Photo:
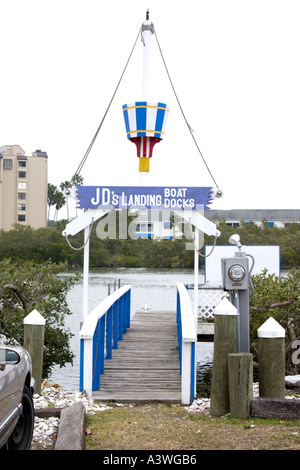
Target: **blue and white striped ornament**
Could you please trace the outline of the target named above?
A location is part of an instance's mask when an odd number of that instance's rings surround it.
[[[166,124],[169,111],[169,107],[164,103],[159,102],[153,103],[149,103],[145,101],[139,101],[132,104],[127,104],[123,105],[123,112],[127,136],[128,139],[139,137],[153,137],[161,139],[164,137]]]

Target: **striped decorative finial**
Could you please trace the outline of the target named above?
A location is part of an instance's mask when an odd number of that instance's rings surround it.
[[[136,144],[137,148],[137,156],[141,159],[145,158],[148,160],[140,162],[140,171],[149,171],[149,158],[151,158],[154,145],[162,140],[164,136],[167,119],[169,111],[169,107],[164,103],[159,102],[151,103],[144,101],[140,101],[132,104],[127,104],[123,105],[123,112],[127,136],[127,138]]]

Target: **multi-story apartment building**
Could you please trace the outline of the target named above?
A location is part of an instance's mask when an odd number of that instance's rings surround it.
[[[47,227],[47,204],[48,182],[48,160],[47,153],[37,150],[30,156],[25,156],[24,150],[18,145],[8,145],[0,147],[0,229],[9,230],[16,224],[28,225],[34,228]]]

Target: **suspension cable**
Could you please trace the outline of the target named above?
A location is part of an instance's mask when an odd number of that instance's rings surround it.
[[[191,127],[188,122],[184,113],[178,97],[176,92],[172,81],[163,55],[157,36],[155,29],[154,28],[154,32],[157,43],[167,74],[172,88],[178,104],[189,131],[192,137],[200,155],[212,179],[214,183],[218,189],[219,191],[219,187],[208,166],[201,151],[195,138]]]
[[[73,246],[70,241],[66,232],[64,232],[64,235],[70,248],[74,250],[75,251],[80,251],[86,246],[90,239],[93,227],[93,224],[94,220],[92,217],[92,221],[89,228],[89,232],[87,237],[82,246],[78,247]]]
[[[194,248],[197,251],[198,255],[202,257],[202,258],[206,258],[210,256],[213,252],[217,243],[218,235],[216,232],[215,236],[211,250],[208,254],[205,255],[200,252],[196,245],[196,233],[193,232],[192,227],[191,219],[189,219],[189,226],[192,236]]]
[[[101,128],[109,110],[119,87],[128,65],[136,45],[138,39],[142,30],[142,26],[141,26],[138,33],[131,51],[124,68],[115,90],[110,101],[102,119],[92,140],[85,153],[83,158],[76,171],[75,174],[79,175],[95,142]],[[168,77],[180,110],[185,121],[188,129],[195,144],[201,157],[203,162],[207,169],[214,183],[219,191],[219,186],[216,181],[212,174],[195,138],[191,127],[188,122],[180,102],[171,78],[162,50],[159,43],[155,28],[153,26],[153,30],[162,59]]]
[[[113,101],[121,82],[126,70],[134,50],[138,39],[140,35],[142,27],[140,27],[139,31],[130,54],[123,71],[111,99],[102,119],[92,140],[84,156],[75,173],[79,175],[95,142],[96,139],[105,119]]]

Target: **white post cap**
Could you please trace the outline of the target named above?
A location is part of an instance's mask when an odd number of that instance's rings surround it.
[[[237,308],[229,301],[227,297],[223,297],[219,304],[215,307],[214,314],[215,315],[237,315]]]
[[[285,336],[285,329],[272,317],[271,317],[257,330],[258,336],[258,337],[265,338],[284,338]]]
[[[43,316],[35,309],[33,311],[24,318],[23,322],[24,326],[25,324],[30,325],[45,325],[45,320]]]

